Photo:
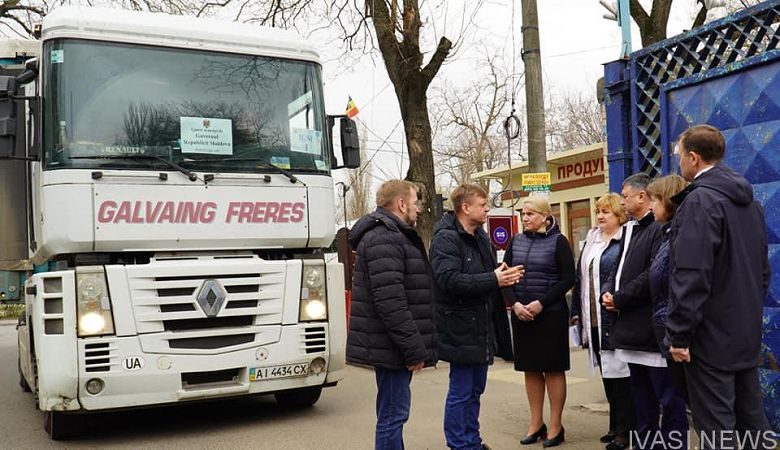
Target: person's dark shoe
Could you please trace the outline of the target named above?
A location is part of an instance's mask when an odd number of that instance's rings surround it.
[[[565,441],[565,430],[562,426],[560,432],[555,437],[547,439],[543,441],[543,448],[554,447],[559,445]]]
[[[615,439],[616,435],[611,432],[608,432],[608,433],[600,437],[600,442],[606,444],[610,443]]]
[[[606,450],[626,450],[630,448],[628,443],[624,442],[619,439],[615,439],[606,446]]]
[[[547,428],[545,424],[543,424],[538,431],[530,435],[528,435],[519,442],[523,445],[528,445],[532,444],[536,442],[540,439],[546,439],[547,435]]]
[[[492,450],[487,444],[483,443],[482,443],[480,448],[482,449],[480,450]]]

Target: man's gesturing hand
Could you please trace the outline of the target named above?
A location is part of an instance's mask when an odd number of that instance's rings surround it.
[[[505,287],[517,284],[524,274],[524,270],[523,266],[510,267],[503,261],[500,266],[494,270],[499,286],[500,287]]]

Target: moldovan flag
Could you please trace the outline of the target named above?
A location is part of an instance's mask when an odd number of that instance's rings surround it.
[[[346,113],[347,117],[351,119],[359,113],[359,111],[355,103],[351,97],[350,95],[349,98],[348,104],[346,108]]]

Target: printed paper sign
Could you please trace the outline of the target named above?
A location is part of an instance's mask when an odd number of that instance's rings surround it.
[[[548,171],[543,173],[522,173],[522,185],[524,191],[542,191],[540,192],[550,191],[551,179],[551,175]]]
[[[219,155],[233,155],[232,132],[232,121],[229,119],[223,119],[192,117],[180,117],[181,149],[182,153],[193,153]]]
[[[291,128],[290,143],[291,141],[291,151],[310,154],[319,155],[322,153],[322,148],[321,144],[322,138],[322,131],[297,128]]]
[[[57,50],[52,50],[50,56],[50,60],[52,64],[60,64],[64,62],[64,50],[62,49],[55,49]]]
[[[315,160],[315,164],[318,170],[324,171],[328,169],[328,166],[326,162],[321,160]]]

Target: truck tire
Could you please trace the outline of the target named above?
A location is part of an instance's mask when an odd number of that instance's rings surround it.
[[[277,403],[281,406],[287,408],[303,408],[312,406],[319,400],[322,390],[322,386],[315,386],[281,392],[274,394]]]
[[[52,440],[59,440],[71,438],[77,436],[80,430],[80,421],[78,416],[60,411],[44,411],[44,428]]]
[[[31,392],[31,389],[24,376],[21,369],[21,363],[19,359],[18,360],[18,361],[19,383],[21,388],[24,392]]]

